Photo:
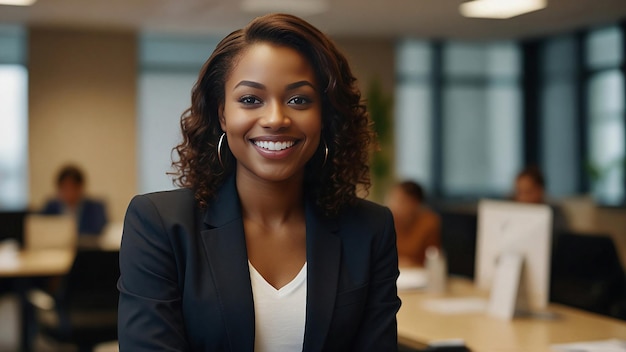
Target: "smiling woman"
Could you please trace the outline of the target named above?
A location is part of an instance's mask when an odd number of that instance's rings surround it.
[[[128,207],[120,255],[119,341],[121,351],[321,351],[392,351],[397,349],[396,314],[400,305],[396,290],[398,272],[394,225],[390,210],[356,197],[357,186],[369,187],[368,153],[373,141],[369,120],[347,61],[326,36],[306,22],[294,16],[278,14],[257,18],[243,29],[235,31],[222,40],[204,66],[193,90],[191,107],[183,114],[181,122],[183,142],[175,148],[179,157],[177,162],[179,190],[136,196]]]
[[[220,125],[228,137],[229,147],[237,161],[237,176],[240,182],[245,176],[262,180],[285,181],[290,178],[297,178],[298,182],[289,182],[301,191],[304,175],[305,165],[315,153],[320,143],[321,123],[321,104],[316,83],[315,72],[306,58],[294,49],[265,43],[257,43],[246,50],[229,76],[225,85],[225,102],[220,111]]]

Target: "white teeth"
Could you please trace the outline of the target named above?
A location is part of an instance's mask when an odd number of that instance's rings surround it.
[[[254,141],[254,144],[259,147],[272,151],[278,151],[286,149],[291,147],[296,143],[293,141],[276,142],[270,141],[271,142],[266,141]]]

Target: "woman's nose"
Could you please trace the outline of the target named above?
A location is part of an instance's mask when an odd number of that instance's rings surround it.
[[[260,120],[260,123],[262,127],[274,130],[281,130],[286,128],[291,125],[291,120],[284,110],[282,105],[278,103],[273,103],[268,106]]]

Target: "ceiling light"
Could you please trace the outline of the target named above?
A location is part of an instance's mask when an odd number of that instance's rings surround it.
[[[290,13],[302,16],[318,14],[328,11],[328,2],[325,0],[300,0],[296,1],[292,0],[243,0],[240,6],[243,11],[257,13],[262,13],[279,12]]]
[[[506,19],[530,12],[541,10],[547,6],[547,0],[474,0],[461,4],[459,8],[462,15],[466,17],[489,18]]]
[[[23,6],[29,6],[35,3],[37,1],[35,0],[0,0],[0,5],[4,5]]]

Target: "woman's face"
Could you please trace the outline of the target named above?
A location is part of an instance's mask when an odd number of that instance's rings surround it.
[[[237,160],[237,176],[249,176],[268,181],[284,181],[296,177],[302,177],[306,163],[315,153],[319,145],[322,125],[321,112],[321,100],[313,68],[301,54],[290,48],[263,43],[253,45],[241,54],[225,83],[225,100],[220,115],[221,128],[227,133],[228,146]]]
[[[519,202],[530,203],[542,203],[544,199],[544,192],[542,187],[534,181],[531,177],[525,176],[521,176],[516,180],[515,187],[515,194],[514,199]]]
[[[58,195],[59,199],[63,201],[67,206],[73,207],[77,205],[81,200],[83,196],[83,185],[77,182],[70,178],[66,178],[58,184]]]

